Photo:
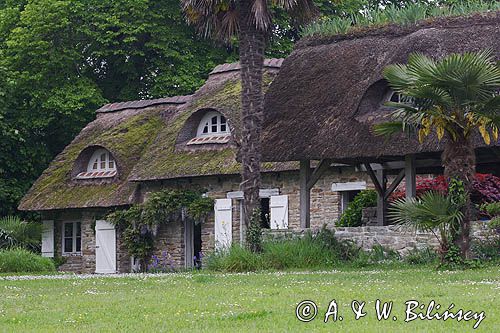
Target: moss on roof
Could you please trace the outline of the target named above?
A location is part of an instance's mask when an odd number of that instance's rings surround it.
[[[225,145],[220,149],[209,150],[199,149],[192,151],[180,150],[175,148],[176,140],[187,119],[194,113],[201,109],[213,109],[218,110],[226,116],[231,125],[233,137],[237,140],[240,134],[240,120],[241,102],[240,98],[241,88],[241,82],[239,78],[239,72],[225,74],[224,78],[211,78],[193,97],[191,103],[181,107],[179,111],[169,120],[167,125],[163,127],[155,141],[147,150],[132,172],[131,179],[135,181],[144,180],[153,180],[210,175],[239,174],[241,166],[236,160],[236,152],[234,147],[230,145]],[[263,171],[275,171],[297,169],[295,163],[263,163]],[[264,84],[265,90],[275,76],[267,72],[264,76]]]
[[[70,208],[99,207],[106,207],[124,205],[132,203],[136,184],[128,182],[128,177],[133,166],[141,156],[143,149],[151,143],[162,126],[162,122],[159,110],[132,111],[128,111],[101,116],[84,128],[78,136],[56,158],[35,183],[20,203],[19,210],[46,210]],[[87,147],[96,145],[102,146],[111,151],[117,161],[118,175],[115,181],[106,183],[98,180],[80,182],[71,178],[71,174],[76,161],[81,152]]]

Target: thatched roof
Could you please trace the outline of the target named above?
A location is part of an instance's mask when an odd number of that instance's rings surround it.
[[[75,139],[60,153],[39,178],[22,200],[19,206],[19,210],[51,210],[71,208],[108,207],[127,205],[137,202],[139,198],[139,185],[136,181],[212,175],[235,174],[239,173],[240,167],[235,158],[240,128],[240,96],[241,86],[238,64],[224,64],[216,67],[205,84],[194,95],[108,104],[97,110],[97,118],[85,127]],[[190,146],[185,144],[191,137],[192,124],[198,125],[199,115],[209,109],[214,109],[225,115],[230,125],[233,139],[226,144],[209,144]],[[102,147],[110,151],[116,161],[118,172],[114,178],[82,180],[75,176],[85,168],[91,153],[96,147]],[[282,59],[271,59],[265,61],[265,87],[267,87],[278,72]],[[263,171],[274,171],[296,169],[296,163],[263,163]]]
[[[179,107],[176,113],[169,117],[154,142],[147,150],[132,172],[131,181],[141,181],[227,174],[238,174],[240,170],[240,165],[236,160],[237,147],[240,139],[241,85],[238,63],[217,66],[210,74],[205,84],[194,94],[189,102]],[[198,124],[201,117],[206,110],[216,110],[225,116],[230,126],[232,136],[232,140],[225,144],[206,145],[193,147],[186,144],[193,136],[193,130]],[[264,80],[264,90],[267,88],[278,72],[282,59],[267,59],[265,63]],[[262,167],[264,172],[296,169],[297,165],[293,163],[264,163]]]
[[[297,46],[289,58],[284,61],[279,74],[270,87],[265,98],[265,127],[262,135],[264,160],[271,161],[289,161],[294,160],[331,158],[340,162],[371,161],[400,156],[410,153],[439,152],[443,147],[431,137],[421,145],[416,141],[400,136],[388,141],[384,138],[374,136],[371,131],[373,123],[386,119],[389,113],[382,105],[384,96],[388,91],[387,84],[382,79],[382,69],[391,63],[405,63],[411,52],[420,52],[433,57],[439,57],[455,52],[475,51],[490,48],[500,55],[500,22],[499,11],[487,14],[477,14],[469,17],[441,18],[411,26],[390,25],[377,29],[371,28],[355,31],[347,35],[303,39]],[[484,145],[481,140],[477,140],[477,146]]]
[[[135,200],[137,185],[128,181],[129,176],[132,169],[139,159],[146,147],[152,143],[162,125],[161,112],[177,105],[164,104],[138,109],[126,109],[116,112],[99,113],[96,119],[85,127],[80,133],[55,159],[43,173],[22,200],[19,206],[19,210],[47,210],[69,208],[106,207],[130,204]],[[116,176],[111,179],[102,179],[82,180],[75,177],[78,168],[85,167],[89,156],[85,153],[95,147],[102,147],[110,151],[116,161],[118,172]]]

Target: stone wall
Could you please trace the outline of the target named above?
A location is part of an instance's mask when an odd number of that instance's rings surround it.
[[[54,236],[55,240],[54,245],[55,247],[54,252],[55,256],[63,258],[64,263],[58,268],[58,271],[80,273],[95,273],[95,248],[96,244],[95,235],[95,221],[106,215],[106,211],[93,209],[83,210],[78,210],[74,209],[57,212],[44,213],[42,218],[46,220],[54,220]],[[77,254],[62,254],[63,222],[81,222],[81,236],[82,240],[81,249],[81,253]],[[117,247],[116,253],[117,259],[117,272],[130,272],[130,258],[120,238],[120,232],[116,232],[117,237],[116,241]]]
[[[368,175],[362,172],[356,172],[354,168],[344,167],[342,168],[330,168],[319,180],[311,191],[311,228],[318,228],[326,223],[333,224],[338,218],[340,214],[340,194],[331,190],[332,182],[343,182],[366,181],[368,188],[372,187]],[[215,199],[226,198],[228,192],[239,191],[240,177],[236,175],[227,175],[225,176],[216,176],[196,177],[173,180],[166,180],[142,184],[142,197],[145,201],[150,193],[168,188],[185,189],[204,189],[209,196]],[[281,195],[288,195],[289,229],[300,229],[299,189],[299,171],[289,171],[276,173],[263,173],[261,189],[278,189]],[[215,241],[214,230],[214,217],[212,213],[202,225],[202,251],[206,253],[213,251]],[[240,243],[240,200],[232,199],[232,244]],[[178,235],[173,233],[165,236],[175,238],[183,236],[183,232]],[[183,238],[172,242],[177,243],[179,247],[183,248]],[[183,255],[179,255],[179,263],[183,262]]]
[[[334,230],[337,238],[341,240],[352,240],[359,246],[365,250],[371,250],[374,245],[378,245],[398,251],[401,255],[405,255],[408,251],[417,248],[430,247],[437,248],[439,244],[433,233],[419,232],[403,228],[400,226],[391,225],[389,226],[374,226],[352,227],[335,227],[327,226],[328,229]],[[266,230],[264,235],[265,239],[278,239],[292,237],[301,237],[307,232],[317,233],[321,228],[312,228],[310,229],[282,230]],[[487,226],[487,222],[483,221],[473,222],[471,236],[476,239],[486,239],[493,236],[493,231]]]

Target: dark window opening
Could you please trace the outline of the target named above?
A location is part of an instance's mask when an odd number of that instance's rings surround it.
[[[344,212],[347,208],[348,204],[352,201],[357,194],[360,193],[360,190],[354,190],[352,191],[342,191],[341,194],[341,212]]]
[[[265,229],[269,229],[270,227],[270,198],[262,198],[260,199],[261,219],[261,227]]]
[[[199,223],[194,225],[194,230],[193,234],[194,242],[194,267],[198,269],[202,268],[202,246],[201,227],[201,223]]]

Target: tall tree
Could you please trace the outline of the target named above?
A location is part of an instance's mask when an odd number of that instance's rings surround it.
[[[15,213],[18,201],[49,163],[94,116],[94,111],[106,102],[160,97],[191,93],[203,84],[210,71],[215,65],[234,58],[232,51],[227,48],[214,46],[209,42],[198,37],[194,28],[187,25],[178,0],[10,0],[0,2],[0,216]]]
[[[259,200],[261,151],[261,145],[260,140],[263,104],[262,83],[264,52],[267,39],[271,33],[273,14],[271,7],[275,6],[287,11],[296,18],[302,21],[312,18],[315,6],[312,0],[215,0],[210,1],[202,0],[182,0],[183,7],[189,22],[194,25],[203,36],[227,42],[238,40],[239,44],[239,57],[241,68],[242,91],[241,95],[242,107],[242,138],[241,142],[242,176],[241,188],[244,193],[244,217],[246,226],[249,225],[251,216],[258,205]]]
[[[447,180],[456,179],[463,182],[466,192],[464,216],[460,224],[460,235],[456,240],[461,249],[463,257],[468,257],[470,245],[470,223],[473,216],[473,209],[470,199],[471,186],[475,173],[475,156],[473,137],[476,131],[481,135],[485,143],[489,144],[493,140],[497,143],[500,124],[500,67],[489,50],[477,53],[452,54],[437,61],[420,54],[411,54],[407,64],[388,65],[383,74],[395,92],[401,95],[402,103],[387,103],[396,109],[393,122],[384,123],[375,126],[376,133],[383,135],[390,135],[403,130],[409,133],[417,133],[420,143],[434,131],[438,140],[444,139],[444,150],[442,154],[442,162]]]

